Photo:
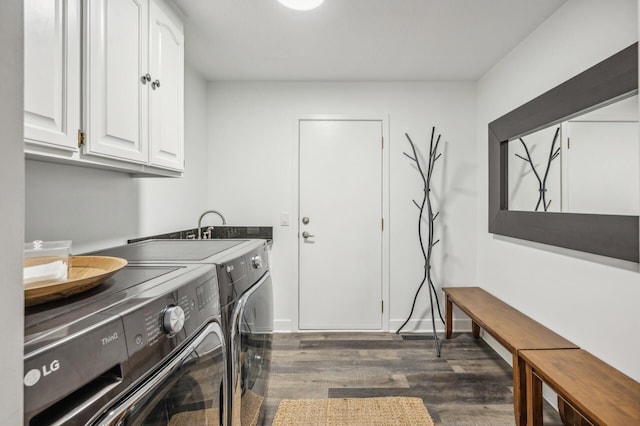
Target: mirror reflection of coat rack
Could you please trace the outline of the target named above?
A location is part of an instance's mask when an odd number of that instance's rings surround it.
[[[514,141],[540,130],[559,125],[587,112],[638,93],[638,43],[634,44],[489,124],[489,232],[517,238],[631,261],[638,262],[639,231],[637,214],[617,214],[613,212],[591,212],[585,213],[532,211],[538,196],[534,192],[531,211],[515,210],[510,200],[509,174],[515,160],[523,161],[515,157],[512,161]],[[612,144],[602,141],[599,149],[610,149]],[[631,158],[636,167],[639,161],[637,154]],[[606,202],[595,202],[601,209]],[[599,164],[588,164],[588,168],[596,168]],[[564,205],[560,196],[559,205]],[[621,188],[610,188],[615,191]]]
[[[563,212],[597,214],[636,215],[640,214],[640,135],[638,127],[638,96],[627,97],[552,126],[518,138],[524,145],[510,141],[508,150],[514,154],[509,156],[509,210]],[[536,202],[539,197],[539,182],[546,175],[544,194],[546,204]],[[550,149],[557,131],[558,147]],[[526,161],[532,159],[533,166]],[[559,152],[555,158],[553,152]]]

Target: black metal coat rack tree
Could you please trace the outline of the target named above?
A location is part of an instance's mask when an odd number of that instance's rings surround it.
[[[431,277],[431,261],[432,249],[440,240],[434,241],[434,222],[440,212],[433,214],[432,204],[430,196],[432,175],[435,163],[441,156],[438,152],[438,146],[442,135],[438,135],[434,143],[435,133],[435,127],[432,128],[429,150],[428,164],[426,172],[423,169],[414,144],[409,135],[404,133],[411,147],[413,156],[410,155],[405,152],[403,154],[415,162],[418,171],[423,181],[423,198],[420,204],[412,199],[415,206],[419,209],[418,224],[418,235],[424,260],[424,273],[423,278],[415,294],[409,316],[396,332],[399,333],[409,321],[414,312],[416,301],[420,291],[425,283],[428,283],[430,300],[432,328],[437,357],[440,357],[440,342],[436,330],[434,308],[434,298],[440,319],[444,324],[444,320],[440,310],[439,298]],[[426,208],[428,227],[428,237],[425,251],[425,245],[422,230],[425,207]]]
[[[561,149],[560,147],[556,148],[560,127],[558,127],[555,132],[543,177],[541,178],[535,166],[531,157],[530,152],[526,144],[522,138],[519,139],[525,151],[526,158],[516,153],[515,156],[523,160],[529,164],[538,182],[538,199],[535,208],[537,212],[541,204],[546,213],[551,203],[551,199],[547,202],[546,198],[547,188],[547,179],[552,161],[556,159],[560,154]]]

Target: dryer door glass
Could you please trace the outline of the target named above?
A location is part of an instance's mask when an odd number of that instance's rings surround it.
[[[233,400],[236,405],[231,407],[233,411],[233,418],[237,423],[239,415],[242,426],[260,424],[265,411],[264,406],[267,394],[271,355],[271,346],[273,330],[272,284],[269,272],[255,286],[238,300],[238,311],[234,319],[233,358],[240,364],[239,368],[234,368],[233,385]],[[240,405],[240,412],[236,409]]]
[[[219,324],[210,324],[207,328],[161,369],[129,393],[122,402],[108,411],[96,424],[103,425],[143,425],[156,426],[179,425],[223,425],[223,388],[225,372],[224,351]]]

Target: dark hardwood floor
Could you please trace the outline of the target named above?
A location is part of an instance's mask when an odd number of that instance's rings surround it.
[[[279,403],[283,399],[400,396],[421,397],[436,425],[475,426],[491,426],[514,425],[512,377],[511,367],[483,341],[473,339],[469,333],[454,334],[451,340],[442,340],[441,358],[436,358],[433,339],[429,336],[402,336],[390,333],[312,333],[306,334],[278,334],[274,335],[269,393],[266,404],[267,412],[265,424],[270,425]],[[545,405],[545,426],[559,426],[563,423],[552,407]]]

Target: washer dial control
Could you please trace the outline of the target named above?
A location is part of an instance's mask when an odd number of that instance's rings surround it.
[[[179,306],[169,306],[164,310],[162,320],[163,327],[165,332],[171,335],[175,334],[181,331],[184,327],[185,317],[183,309]]]
[[[262,259],[260,255],[256,255],[251,258],[251,266],[255,269],[260,269],[262,266]]]

